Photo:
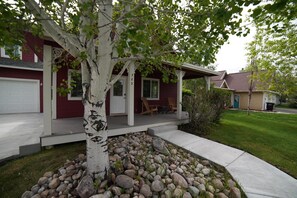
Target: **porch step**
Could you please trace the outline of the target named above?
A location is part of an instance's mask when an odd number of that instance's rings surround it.
[[[164,126],[160,126],[148,128],[148,134],[154,136],[159,133],[169,131],[174,131],[178,129],[178,126],[176,125],[162,125]]]

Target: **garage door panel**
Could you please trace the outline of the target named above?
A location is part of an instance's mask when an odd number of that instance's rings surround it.
[[[32,81],[12,80],[0,79],[0,112],[1,114],[6,113],[20,113],[35,112],[39,112],[39,85],[38,81]]]

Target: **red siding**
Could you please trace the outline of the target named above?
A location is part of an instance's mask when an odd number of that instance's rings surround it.
[[[57,94],[57,118],[77,117],[82,117],[84,112],[83,105],[81,100],[68,100],[68,97],[66,96],[60,96],[58,92]],[[59,71],[57,75],[57,85],[58,87],[63,80],[63,79],[66,80],[68,79],[68,68],[66,67],[62,67]]]
[[[43,112],[43,89],[42,85],[43,81],[43,76],[42,71],[33,71],[29,70],[17,69],[6,68],[0,67],[0,77],[13,78],[26,79],[39,80],[40,82],[40,112]]]
[[[162,80],[162,74],[160,73],[157,73],[147,76],[147,78],[153,78],[160,79],[160,93],[159,100],[149,100],[149,104],[152,105],[168,106],[168,97],[178,98],[177,97],[177,84],[175,83],[164,83]],[[140,72],[137,71],[135,77],[135,106],[134,104],[135,112],[137,113],[141,113],[142,110],[141,93],[142,95],[141,90],[142,78]]]
[[[28,32],[23,33],[25,34],[26,44],[31,50],[33,52],[37,55],[39,60],[42,61],[43,59],[43,46],[44,40],[35,36],[34,36],[30,33]],[[34,61],[34,55],[32,61],[33,63]]]
[[[22,61],[29,62],[34,62],[34,53],[30,47],[26,44],[24,44],[22,48]]]

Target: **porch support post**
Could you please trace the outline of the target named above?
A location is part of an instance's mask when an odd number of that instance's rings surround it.
[[[127,108],[128,119],[127,124],[130,126],[134,126],[134,88],[135,70],[136,70],[134,62],[132,62],[128,68],[128,82],[127,93],[128,91],[127,97],[128,101]]]
[[[210,88],[210,77],[208,76],[204,76],[204,78],[206,82],[206,88],[209,92]]]
[[[43,134],[44,136],[48,136],[52,134],[52,99],[51,92],[52,84],[51,80],[52,74],[52,47],[47,45],[44,45],[43,52],[43,121],[44,129]]]
[[[183,77],[185,74],[185,72],[180,70],[177,70],[176,73],[178,79],[177,84],[177,118],[180,119],[182,118],[182,85]]]

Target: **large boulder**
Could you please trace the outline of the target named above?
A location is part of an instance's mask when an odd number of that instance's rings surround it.
[[[133,184],[133,179],[130,177],[126,175],[119,175],[115,178],[117,179],[115,180],[117,185],[121,187],[126,189],[133,188],[134,182]]]

